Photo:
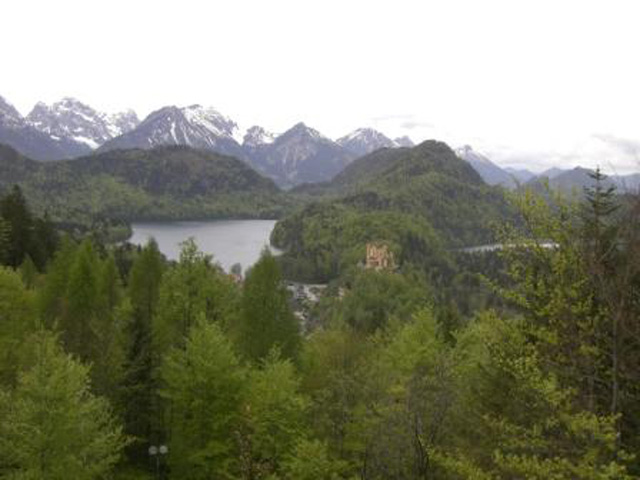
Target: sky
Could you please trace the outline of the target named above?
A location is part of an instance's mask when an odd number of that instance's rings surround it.
[[[334,139],[360,127],[373,127],[392,137],[408,135],[416,142],[434,138],[456,147],[467,143],[500,165],[542,170],[549,167],[601,166],[611,173],[623,174],[640,171],[640,56],[640,1],[506,0],[366,0],[179,0],[2,0],[0,94],[26,115],[37,101],[50,103],[68,95],[109,113],[132,107],[141,117],[162,106],[200,104],[213,107],[245,127],[257,124],[278,133],[301,121]]]

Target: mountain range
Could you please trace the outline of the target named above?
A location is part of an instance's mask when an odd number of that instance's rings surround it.
[[[524,184],[525,187],[540,191],[544,190],[546,184],[550,189],[570,194],[576,193],[581,194],[585,188],[591,188],[596,184],[592,176],[593,170],[581,167],[577,167],[570,170],[551,169],[541,174],[537,177]],[[628,175],[616,175],[608,176],[604,181],[604,188],[615,187],[619,191],[624,193],[631,192],[637,192],[640,187],[640,174],[632,174]]]
[[[30,158],[42,161],[68,159],[90,154],[132,148],[147,149],[169,145],[182,145],[233,156],[244,161],[285,188],[308,182],[328,181],[354,159],[379,149],[414,145],[407,136],[393,140],[371,128],[359,129],[335,141],[300,122],[280,135],[272,133],[259,126],[254,126],[243,132],[234,121],[212,108],[195,105],[183,107],[167,106],[154,111],[141,121],[133,111],[111,114],[100,112],[75,99],[68,97],[50,105],[39,102],[25,118],[4,99],[0,98],[0,142],[11,146]]]
[[[594,171],[581,167],[576,167],[572,169],[562,169],[555,166],[537,174],[524,169],[504,168],[497,165],[484,155],[476,151],[469,144],[455,150],[456,155],[470,164],[480,175],[485,182],[490,185],[498,185],[510,189],[514,189],[522,187],[531,187],[537,190],[543,189],[543,183],[548,183],[549,188],[569,193],[573,190],[581,191],[585,187],[593,186],[593,181],[589,175]],[[640,187],[640,174],[631,174],[629,175],[612,175],[608,177],[607,185],[612,185],[622,191],[637,191]]]
[[[243,161],[284,188],[288,188],[303,184],[329,181],[354,160],[381,149],[395,149],[415,146],[409,137],[392,139],[371,128],[360,128],[336,140],[331,139],[301,122],[283,133],[275,134],[259,126],[253,126],[245,131],[241,130],[236,122],[210,107],[192,105],[184,107],[166,106],[151,113],[141,121],[133,110],[110,114],[98,111],[75,99],[68,97],[49,105],[39,101],[25,118],[6,100],[0,96],[0,143],[11,146],[29,158],[41,161],[61,160],[121,149],[151,149],[159,146],[182,145],[235,157]],[[487,184],[513,189],[545,177],[553,179],[564,174],[565,170],[554,167],[538,175],[524,169],[502,168],[468,145],[455,149],[456,155],[470,164]],[[639,175],[612,177],[612,181],[618,186],[627,189],[636,189],[640,184]],[[550,183],[561,186],[568,183],[562,181]]]

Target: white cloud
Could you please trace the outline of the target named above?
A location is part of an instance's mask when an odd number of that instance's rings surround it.
[[[408,134],[415,140],[437,137],[454,144],[469,143],[493,155],[499,163],[530,161],[541,166],[549,162],[584,163],[604,154],[625,169],[633,167],[632,156],[618,145],[594,136],[602,132],[632,141],[640,140],[636,117],[640,107],[640,64],[635,60],[640,39],[640,4],[631,0],[541,0],[529,2],[486,0],[302,1],[298,0],[170,1],[112,0],[106,3],[81,0],[12,0],[3,3],[3,26],[0,37],[3,48],[3,74],[0,93],[25,112],[38,100],[52,101],[69,94],[109,112],[133,106],[142,115],[163,105],[201,103],[214,106],[244,125],[260,124],[273,131],[282,131],[301,119],[334,138],[363,125],[388,126],[390,136]]]

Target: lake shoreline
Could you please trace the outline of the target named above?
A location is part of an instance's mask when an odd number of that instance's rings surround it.
[[[190,238],[194,239],[199,249],[203,252],[211,255],[227,272],[235,264],[239,263],[245,271],[252,266],[258,259],[263,249],[267,248],[276,255],[280,251],[271,245],[270,237],[277,220],[273,219],[236,219],[192,220],[131,222],[132,236],[126,241],[135,245],[143,245],[151,238],[155,238],[161,252],[170,260],[179,260],[180,244]]]

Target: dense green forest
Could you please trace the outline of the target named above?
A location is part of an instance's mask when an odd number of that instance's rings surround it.
[[[314,311],[314,325],[302,332],[282,280],[282,263],[266,251],[241,282],[225,273],[191,241],[185,241],[179,261],[167,263],[152,240],[143,248],[105,243],[99,234],[72,238],[56,232],[48,219],[31,212],[19,188],[13,188],[0,200],[0,317],[0,478],[23,479],[232,479],[631,479],[640,476],[640,204],[637,198],[621,206],[615,193],[598,181],[581,204],[525,193],[511,207],[496,200],[493,211],[519,212],[519,222],[504,221],[496,236],[508,248],[479,255],[452,250],[443,243],[459,224],[462,245],[472,239],[466,209],[479,209],[495,195],[467,172],[438,176],[443,185],[480,195],[472,206],[461,206],[453,218],[434,219],[435,210],[454,201],[442,190],[422,193],[409,204],[414,182],[435,188],[424,168],[424,155],[389,171],[387,166],[358,192],[328,203],[308,207],[305,218],[294,215],[281,228],[296,222],[303,238],[286,231],[289,244],[322,258],[330,241],[337,245],[325,262],[314,266],[332,281]],[[386,240],[395,255],[394,269],[364,269],[364,241]],[[389,206],[359,208],[358,199],[371,193]],[[405,178],[406,188],[393,192],[396,178]]]
[[[517,217],[501,188],[487,186],[469,164],[459,158],[445,143],[428,140],[414,148],[383,149],[355,161],[329,184],[301,187],[294,192],[310,203],[304,208],[280,221],[272,234],[272,243],[286,251],[282,262],[287,276],[310,281],[324,281],[337,277],[362,257],[366,243],[375,241],[387,243],[404,265],[426,270],[430,276],[446,275],[446,261],[454,248],[495,242],[495,228],[501,221],[514,221]]]
[[[27,159],[8,146],[0,145],[0,192],[8,190],[15,184],[19,185],[35,211],[41,214],[46,211],[51,220],[68,228],[77,227],[84,231],[99,226],[125,228],[124,235],[126,239],[126,222],[134,220],[171,220],[225,218],[277,218],[290,208],[292,200],[282,193],[272,181],[261,176],[241,161],[234,158],[181,146],[161,147],[150,150],[120,150],[91,155],[73,160],[43,163]]]

